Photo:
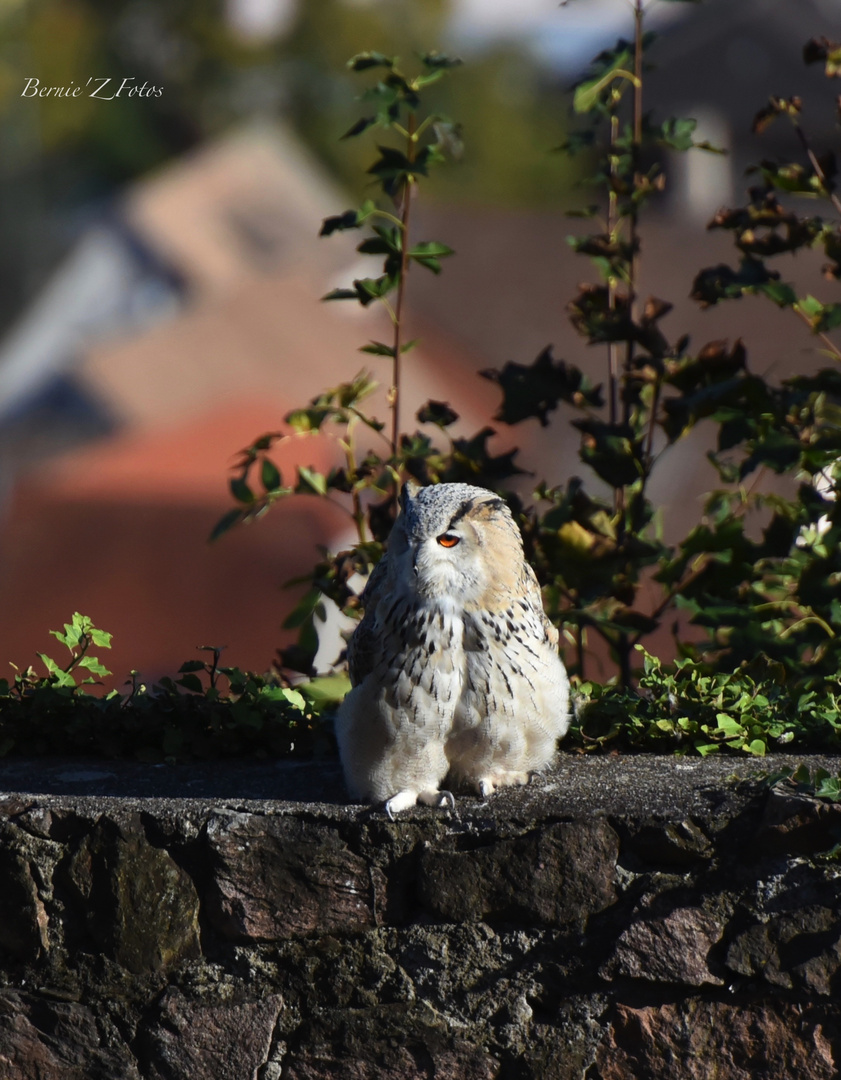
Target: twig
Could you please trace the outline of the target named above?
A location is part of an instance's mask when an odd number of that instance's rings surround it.
[[[633,180],[635,186],[639,178],[641,145],[642,141],[643,101],[642,63],[643,41],[643,0],[634,0],[634,69],[633,92],[633,137],[631,153]],[[628,302],[630,321],[635,324],[638,318],[638,304],[637,289],[639,273],[638,213],[637,204],[632,200],[630,218],[630,260],[628,290]],[[626,375],[632,370],[634,355],[634,337],[629,337],[626,347],[625,369]],[[627,424],[630,403],[626,400],[625,409],[625,421]]]
[[[813,151],[805,133],[799,123],[795,120],[794,127],[797,135],[803,149],[806,154],[811,165],[822,184],[827,191],[827,195],[837,212],[841,215],[841,200],[837,194],[831,190],[829,181],[824,170]]]
[[[797,303],[791,306],[795,312],[809,327],[837,360],[841,361],[841,351],[824,332],[815,330],[809,317],[806,312],[801,309]]]
[[[614,185],[616,174],[616,159],[615,146],[619,128],[619,117],[613,113],[610,124],[609,161],[610,178],[607,228],[611,243],[614,241],[617,227],[617,197]],[[617,390],[619,377],[618,354],[617,342],[611,340],[608,344],[609,403],[609,418],[611,425],[615,425],[617,418]],[[612,271],[608,278],[608,305],[610,311],[614,311],[616,306],[616,282]]]
[[[402,330],[403,306],[406,287],[406,279],[409,267],[409,227],[412,192],[412,183],[408,178],[403,185],[401,221],[402,228],[400,277],[394,314],[392,381],[389,395],[392,412],[392,431],[391,442],[392,454],[396,459],[400,430],[400,363],[402,344]],[[410,112],[408,120],[407,141],[407,158],[410,164],[414,161],[416,152],[415,114]]]

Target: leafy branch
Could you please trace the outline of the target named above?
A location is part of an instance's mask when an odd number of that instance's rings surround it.
[[[403,74],[394,59],[371,51],[354,56],[347,64],[355,73],[384,68],[383,77],[362,96],[375,106],[375,113],[362,117],[346,132],[344,138],[355,137],[374,127],[392,131],[404,141],[400,148],[378,144],[379,156],[368,170],[396,209],[396,215],[378,208],[372,200],[366,200],[360,209],[325,219],[320,235],[357,228],[377,218],[384,223],[371,225],[374,235],[358,244],[359,253],[385,257],[381,276],[355,280],[352,288],[337,288],[326,295],[325,300],[355,300],[365,307],[375,300],[382,302],[393,324],[392,344],[373,342],[360,351],[392,358],[392,370],[388,398],[391,415],[391,454],[396,459],[399,446],[401,358],[418,343],[414,341],[404,342],[404,311],[408,270],[413,261],[435,273],[440,273],[440,259],[453,253],[448,246],[432,240],[413,244],[410,233],[411,209],[419,177],[428,177],[430,167],[445,161],[445,148],[453,148],[458,141],[455,125],[435,113],[419,119],[422,88],[436,82],[461,61],[432,52],[421,57],[423,72],[411,78]],[[394,304],[388,298],[396,292]]]

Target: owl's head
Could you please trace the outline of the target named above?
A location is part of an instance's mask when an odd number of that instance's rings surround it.
[[[401,493],[401,513],[396,522],[389,545],[389,560],[396,562],[400,580],[427,599],[441,599],[449,595],[457,602],[471,601],[480,602],[499,574],[506,578],[513,572],[519,573],[523,557],[522,543],[519,532],[504,501],[487,489],[460,483],[452,483],[416,488],[406,484]]]

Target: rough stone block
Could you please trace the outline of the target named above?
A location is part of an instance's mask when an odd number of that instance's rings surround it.
[[[600,1080],[627,1080],[631,1077],[651,1077],[660,1080],[807,1080],[831,1080],[838,1075],[832,1044],[824,1030],[822,1017],[809,1009],[779,1001],[732,1004],[691,999],[679,1003],[639,1008],[619,1004],[607,1038],[596,1054]]]
[[[239,815],[216,815],[208,821],[207,838],[213,877],[207,894],[208,911],[213,925],[226,936],[239,941],[268,941],[295,938],[317,931],[324,933],[351,933],[375,926],[374,887],[366,860],[352,853],[330,828],[309,826],[300,821]]]
[[[70,861],[68,874],[71,887],[91,937],[117,963],[134,973],[161,971],[180,961],[200,955],[198,921],[199,899],[191,879],[167,851],[149,844],[138,821],[119,824],[103,818],[77,848]]]
[[[434,918],[449,922],[498,920],[570,929],[582,929],[588,916],[609,907],[615,900],[615,868],[618,851],[618,837],[603,820],[555,824],[517,838],[495,841],[476,849],[458,851],[427,846],[421,854],[418,887],[419,900]]]
[[[190,1000],[175,988],[165,994],[158,1014],[149,1024],[141,1039],[145,1063],[144,1072],[149,1080],[245,1080],[256,1076],[269,1057],[275,1025],[282,1006],[280,995],[269,995],[261,1000],[239,1002]]]
[[[787,853],[808,855],[829,850],[841,841],[841,804],[834,804],[801,795],[773,789],[769,794],[757,839],[762,850],[775,854]]]
[[[429,1009],[411,1010],[400,1008],[385,1008],[345,1017],[329,1015],[307,1026],[301,1050],[292,1052],[283,1064],[283,1080],[413,1080],[496,1080],[500,1073],[500,1063],[487,1051],[449,1033],[446,1019]]]
[[[116,1050],[104,1046],[93,1011],[81,1004],[52,1002],[6,991],[0,994],[0,1076],[5,1080],[142,1080],[129,1049]]]
[[[707,960],[710,950],[723,936],[723,928],[719,922],[700,908],[679,908],[662,917],[639,920],[623,931],[618,940],[614,954],[599,972],[606,978],[621,976],[656,982],[682,984],[692,986],[723,985],[723,980],[711,972]]]
[[[836,910],[819,906],[810,906],[791,911],[752,926],[738,935],[729,946],[726,959],[727,966],[736,973],[760,978],[771,984],[789,989],[796,987],[822,995],[832,994],[841,963],[841,921]]]
[[[21,961],[32,962],[49,949],[47,929],[48,925],[47,914],[33,878],[29,861],[17,852],[3,846],[0,850],[0,929],[0,950]]]
[[[713,845],[702,829],[691,818],[675,823],[665,822],[636,826],[629,831],[626,847],[636,855],[642,862],[667,868],[684,869],[702,864],[712,858],[714,853]]]

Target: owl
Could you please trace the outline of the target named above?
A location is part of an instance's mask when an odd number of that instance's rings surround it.
[[[535,573],[525,560],[521,536],[505,502],[487,489],[453,482],[421,488],[404,487],[387,552],[372,574],[362,596],[365,612],[347,647],[352,688],[337,713],[336,734],[350,797],[384,804],[389,816],[418,803],[435,807],[455,803],[442,783],[486,796],[502,786],[527,783],[530,774],[552,762],[558,740],[569,727],[569,682],[558,652],[558,633],[545,616]]]

